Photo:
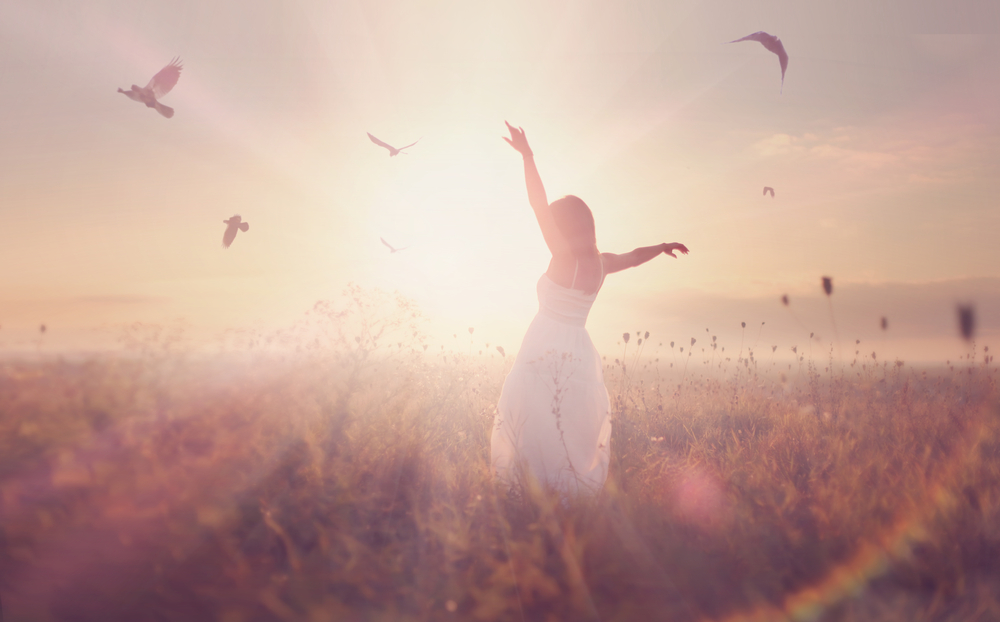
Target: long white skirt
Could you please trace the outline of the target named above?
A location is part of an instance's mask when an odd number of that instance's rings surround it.
[[[609,465],[611,428],[609,400],[600,357],[585,328],[566,324],[539,313],[530,325],[514,364],[505,381],[499,401],[491,441],[491,460],[495,477],[513,485],[521,473],[535,477],[541,482],[570,493],[597,493],[606,480]]]

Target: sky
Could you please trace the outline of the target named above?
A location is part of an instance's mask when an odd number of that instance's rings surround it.
[[[691,255],[657,260],[608,278],[587,325],[601,353],[616,354],[624,331],[650,331],[656,343],[715,335],[732,349],[752,331],[758,348],[835,347],[847,357],[858,339],[888,358],[939,362],[969,351],[957,335],[955,304],[975,304],[980,345],[1000,335],[1000,37],[1000,5],[988,2],[596,1],[171,1],[5,0],[0,9],[0,351],[112,347],[123,324],[179,322],[205,343],[227,330],[274,331],[297,322],[317,300],[336,299],[348,283],[402,293],[421,306],[434,340],[476,327],[475,339],[515,349],[537,308],[535,285],[549,258],[526,198],[520,158],[502,139],[505,119],[525,130],[550,198],[575,193],[593,208],[600,250],[618,253],[662,242],[683,242]],[[177,112],[170,120],[115,91],[145,82],[176,55],[185,65],[176,88],[162,99]],[[726,43],[761,29],[781,38],[790,59],[783,87],[777,58],[756,42]],[[221,249],[222,221],[237,213],[251,225],[228,250]],[[394,159],[367,140],[366,131],[396,146],[420,142]],[[833,277],[834,293],[828,301],[819,286],[821,275]],[[378,238],[407,249],[391,255]]]

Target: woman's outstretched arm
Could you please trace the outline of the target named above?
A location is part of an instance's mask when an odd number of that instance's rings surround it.
[[[649,261],[662,253],[676,258],[675,250],[685,254],[689,252],[685,245],[678,243],[665,243],[653,246],[637,248],[627,254],[602,253],[606,275],[640,265]]]
[[[529,202],[535,214],[546,243],[553,255],[564,253],[569,251],[568,245],[559,231],[550,210],[545,190],[533,158],[533,153],[528,144],[523,129],[515,128],[505,121],[511,136],[502,138],[523,156],[525,179]]]

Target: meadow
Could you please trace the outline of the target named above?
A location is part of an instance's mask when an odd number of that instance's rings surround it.
[[[49,356],[0,362],[0,592],[6,620],[254,621],[399,620],[999,620],[1000,616],[1000,422],[995,366],[987,349],[970,344],[967,359],[925,370],[863,354],[794,360],[709,346],[631,332],[618,352],[604,352],[614,420],[610,478],[598,498],[563,499],[529,482],[513,491],[492,484],[489,467],[489,442],[496,400],[513,356],[469,332],[456,333],[452,347],[426,344],[419,311],[405,299],[352,287],[342,299],[317,304],[303,323],[277,334],[232,333],[219,353],[198,352],[166,328],[135,325],[124,332],[121,351],[75,360]]]

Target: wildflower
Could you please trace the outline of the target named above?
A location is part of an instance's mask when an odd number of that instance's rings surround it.
[[[468,330],[468,331],[471,336],[474,332],[474,327],[469,327]]]
[[[968,341],[973,339],[975,329],[975,315],[973,307],[970,305],[959,305],[958,310],[960,329],[962,337]]]

